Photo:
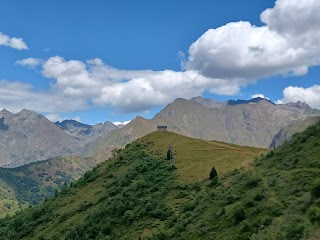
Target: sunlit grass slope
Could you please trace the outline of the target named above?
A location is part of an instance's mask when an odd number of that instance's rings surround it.
[[[214,165],[219,175],[221,176],[237,168],[245,168],[249,166],[249,164],[253,162],[254,158],[266,152],[266,149],[240,146],[222,142],[201,140],[183,136],[170,132],[164,132],[156,131],[138,140],[141,143],[147,143],[147,150],[152,154],[160,154],[166,159],[166,154],[170,146],[171,146],[173,153],[173,161],[177,169],[177,174],[180,181],[188,183],[205,180],[209,177],[209,173]]]

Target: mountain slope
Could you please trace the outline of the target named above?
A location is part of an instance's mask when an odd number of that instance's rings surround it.
[[[318,116],[314,117],[309,117],[304,120],[300,121],[298,121],[282,129],[281,129],[279,133],[275,135],[270,146],[270,148],[274,148],[278,147],[286,141],[290,140],[295,133],[299,133],[304,131],[304,130],[320,121],[320,117]]]
[[[216,142],[209,142],[187,138],[169,132],[165,133],[155,132],[129,145],[123,150],[119,150],[117,156],[103,163],[92,171],[85,174],[85,176],[68,188],[64,188],[59,196],[46,202],[41,206],[26,210],[14,217],[21,220],[12,220],[5,219],[0,222],[0,238],[37,239],[43,237],[47,239],[58,239],[83,237],[101,239],[108,234],[112,240],[121,238],[138,239],[140,235],[146,237],[158,231],[157,226],[165,227],[164,223],[174,214],[175,208],[193,199],[193,184],[199,179],[203,180],[208,178],[208,173],[215,164],[219,174],[232,171],[250,158],[266,150],[261,149],[247,148]],[[166,142],[174,142],[173,148],[175,152],[173,166],[168,160],[164,160],[164,156],[168,147]],[[98,232],[85,233],[85,224],[98,224],[90,230],[95,228]],[[189,164],[194,166],[199,165],[205,166],[206,172],[201,168],[194,168],[191,175]],[[201,150],[213,153],[208,155],[204,154],[199,159],[197,156]],[[180,192],[182,194],[177,200],[171,199]],[[192,192],[190,199],[185,195],[188,190]],[[195,144],[199,152],[189,147]],[[22,222],[19,226],[12,226],[17,221]],[[195,156],[192,162],[191,156]],[[9,229],[8,225],[15,229]],[[136,231],[138,226],[140,230]]]
[[[229,103],[227,102],[222,102],[216,101],[210,98],[204,98],[199,96],[197,97],[191,98],[190,101],[200,103],[200,104],[205,106],[209,108],[214,108],[212,109],[219,108],[217,109],[223,108]]]
[[[131,142],[156,130],[156,125],[148,120],[141,117],[137,117],[122,128],[114,130],[108,135],[101,139],[95,141],[86,145],[82,150],[82,156],[91,156],[99,162],[106,160],[110,156],[113,149],[120,148],[124,147],[127,143]]]
[[[283,128],[299,120],[303,120],[309,116],[320,116],[320,111],[312,109],[307,105],[300,102],[295,104],[291,103],[289,104],[277,105],[267,100],[259,98],[248,101],[234,101],[234,103],[223,103],[218,107],[211,107],[212,101],[198,97],[190,100],[178,99],[159,112],[152,120],[157,122],[170,123],[179,128],[188,135],[197,138],[208,140],[215,140],[228,142],[240,145],[245,145],[259,147],[269,147],[274,136]]]
[[[6,216],[7,214],[11,215],[17,211],[32,205],[37,205],[42,202],[47,198],[54,195],[55,191],[62,188],[63,184],[71,182],[80,178],[84,173],[93,168],[96,164],[94,160],[90,158],[83,159],[77,156],[70,156],[66,157],[58,157],[47,160],[29,164],[15,168],[0,168],[0,218]]]
[[[20,113],[13,114],[4,109],[0,112],[0,166],[10,167],[14,167],[41,160],[44,160],[52,157],[69,155],[74,153],[78,154],[80,150],[84,145],[102,138],[109,134],[113,130],[118,129],[119,128],[110,122],[106,122],[102,124],[90,125],[83,124],[73,120],[66,120],[62,122],[58,122],[54,124],[43,116],[34,112],[23,109]]]
[[[12,218],[7,218],[0,221],[0,239],[185,239],[214,239],[241,240],[282,239],[286,240],[301,239],[319,239],[320,209],[319,203],[320,199],[320,123],[295,136],[292,140],[256,160],[251,166],[243,169],[236,169],[224,175],[219,174],[210,181],[205,171],[200,182],[194,181],[187,183],[181,178],[181,174],[190,174],[190,170],[181,171],[183,166],[164,159],[163,153],[167,147],[164,142],[175,142],[178,137],[171,133],[161,133],[151,134],[127,146],[124,150],[118,151],[117,156],[103,163],[71,186],[62,190],[61,194],[40,206],[26,210]],[[209,169],[216,165],[218,173],[222,171],[215,159],[210,156],[210,164],[205,163]],[[194,151],[186,146],[184,150],[184,160]],[[204,160],[195,156],[193,160],[201,164]],[[191,161],[180,161],[188,165]],[[228,145],[225,149],[237,147]],[[177,155],[183,154],[179,149]]]
[[[58,127],[53,124],[43,116],[27,110],[23,110],[16,114],[12,114],[6,110],[0,111],[0,166],[7,165],[11,167],[18,166],[27,163],[46,159],[53,156],[57,156],[71,154],[73,151],[81,146],[81,142],[73,137],[68,135]]]
[[[82,155],[87,156],[95,155],[101,161],[111,156],[112,150],[116,148],[122,148],[128,143],[151,132],[155,131],[158,125],[167,125],[169,131],[186,136],[200,139],[221,141],[240,145],[267,148],[269,147],[274,137],[282,129],[298,121],[302,121],[309,117],[320,116],[320,111],[311,108],[306,104],[300,102],[277,105],[265,99],[257,98],[247,101],[234,101],[230,105],[230,101],[222,103],[209,99],[198,97],[187,100],[179,98],[169,104],[150,120],[138,117],[124,127],[113,131],[107,136],[87,145],[83,148]]]
[[[58,126],[68,134],[80,140],[84,144],[94,141],[99,138],[105,136],[113,130],[117,129],[118,127],[112,123],[107,121],[108,122],[93,125],[89,125],[78,122],[74,120],[65,120],[62,122],[57,122],[54,124]]]

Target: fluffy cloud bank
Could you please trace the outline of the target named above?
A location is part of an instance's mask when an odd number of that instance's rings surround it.
[[[320,85],[316,85],[309,88],[294,87],[292,86],[285,88],[283,92],[284,96],[284,98],[283,99],[278,101],[277,103],[283,103],[294,102],[299,101],[308,103],[312,108],[315,108],[320,109]]]
[[[25,108],[40,112],[49,112],[56,113],[73,111],[77,109],[85,109],[87,106],[85,99],[72,99],[62,95],[62,94],[55,92],[48,93],[46,92],[39,92],[35,91],[32,85],[22,83],[3,80],[0,80],[0,109],[5,108],[12,112],[17,112]]]
[[[67,61],[59,56],[49,58],[49,59],[42,64],[42,72],[45,77],[57,80],[53,86],[53,91],[62,94],[64,98],[77,99],[88,99],[93,103],[97,105],[111,105],[124,112],[132,112],[146,110],[152,107],[168,103],[178,97],[190,98],[196,95],[200,95],[205,89],[215,93],[230,95],[237,93],[240,89],[241,81],[233,80],[231,84],[226,84],[226,80],[209,78],[203,76],[194,71],[177,72],[169,70],[162,71],[142,70],[121,70],[104,64],[101,59],[92,59],[85,62],[74,60]]]
[[[320,65],[320,13],[320,1],[314,0],[303,0],[299,1],[287,0],[277,0],[274,7],[266,10],[261,15],[262,26],[255,26],[248,22],[233,22],[221,27],[209,30],[190,46],[187,59],[183,61],[183,71],[122,70],[107,65],[100,59],[92,59],[85,62],[76,60],[66,60],[59,56],[52,57],[44,61],[39,59],[31,58],[18,61],[17,64],[34,67],[40,64],[43,76],[54,80],[48,99],[54,100],[50,107],[54,110],[66,111],[70,108],[76,110],[84,108],[91,104],[100,105],[111,105],[123,112],[132,112],[145,110],[168,103],[179,97],[189,98],[200,95],[205,91],[223,95],[233,95],[239,93],[241,87],[254,83],[259,79],[275,75],[292,75],[299,76],[307,73],[309,67]],[[318,85],[308,89],[290,87],[285,90],[282,102],[304,100],[312,106],[318,107],[316,95],[312,98],[306,97],[302,99],[302,92],[314,92],[319,95],[316,89]],[[33,98],[37,98],[43,93],[35,93]],[[40,110],[42,103],[35,103]],[[32,91],[25,88],[25,92]]]
[[[312,0],[295,1],[289,0],[277,0],[274,8],[265,10],[261,15],[261,21],[265,23],[265,26],[259,27],[255,26],[248,22],[233,22],[216,29],[210,29],[204,34],[194,43],[190,47],[188,60],[185,64],[186,69],[199,71],[203,75],[208,77],[228,79],[237,78],[242,78],[257,79],[273,75],[284,74],[302,75],[307,73],[308,67],[320,64],[320,45],[318,44],[320,39],[320,16],[318,13],[320,9],[320,1]]]
[[[10,38],[10,37],[0,32],[0,45],[7,46],[15,49],[22,50],[27,50],[28,48],[26,44],[23,40],[22,38],[18,38],[14,37]]]

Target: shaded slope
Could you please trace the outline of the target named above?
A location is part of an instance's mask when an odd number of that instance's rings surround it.
[[[295,133],[299,133],[304,131],[304,130],[320,121],[320,117],[318,116],[314,117],[308,117],[307,119],[300,121],[298,121],[286,127],[279,131],[279,133],[275,135],[270,146],[270,148],[274,148],[278,147],[286,141],[290,140]]]
[[[11,215],[15,212],[31,205],[36,205],[42,202],[47,198],[53,196],[56,190],[60,189],[65,183],[69,183],[80,178],[86,172],[94,167],[95,163],[91,158],[84,159],[77,156],[70,156],[66,157],[58,157],[35,163],[28,164],[20,167],[7,169],[0,167],[0,218],[6,216],[7,214]]]
[[[74,120],[64,120],[64,121],[54,123],[58,126],[68,134],[80,140],[84,144],[94,141],[100,137],[104,137],[113,130],[118,128],[117,126],[110,122],[101,123],[93,125],[84,124],[76,121]]]
[[[218,183],[209,179],[188,184],[181,182],[177,167],[163,158],[164,145],[158,148],[151,135],[130,144],[109,161],[103,163],[71,186],[65,189],[55,198],[38,207],[26,210],[13,218],[0,221],[0,239],[160,239],[222,239],[231,240],[284,239],[288,240],[299,239],[318,239],[320,219],[320,147],[320,123],[300,134],[295,135],[292,140],[255,161],[251,167],[241,170],[237,169],[219,177]],[[188,147],[184,152],[188,155]]]

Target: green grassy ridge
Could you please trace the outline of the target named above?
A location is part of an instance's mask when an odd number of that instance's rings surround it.
[[[94,162],[88,158],[87,159],[83,159],[77,156],[69,156],[67,157],[60,157],[54,158],[44,161],[32,163],[15,168],[0,168],[0,218],[6,216],[7,214],[12,215],[17,211],[27,207],[37,205],[44,201],[47,198],[54,195],[55,191],[61,188],[65,183],[69,183],[80,178],[83,174],[94,166]]]
[[[173,165],[163,157],[163,147],[157,150],[155,142],[150,141],[150,135],[129,145],[123,150],[119,150],[118,155],[88,172],[69,187],[64,187],[61,193],[39,206],[25,210],[11,218],[0,220],[0,239],[169,239],[232,239],[236,240],[285,239],[319,239],[320,209],[320,123],[295,136],[291,141],[259,158],[248,168],[234,170],[218,177],[220,181],[206,179],[199,182],[188,183],[183,180],[174,161]]]
[[[172,149],[173,153],[173,161],[177,169],[177,175],[180,182],[189,183],[200,182],[208,178],[210,171],[214,165],[219,175],[223,175],[237,168],[248,168],[255,158],[268,151],[267,149],[258,148],[236,145],[228,143],[215,141],[208,141],[182,136],[172,132],[164,132],[156,131],[136,141],[142,144],[146,143],[146,151],[152,155],[155,154],[159,154],[165,159],[169,145]]]

